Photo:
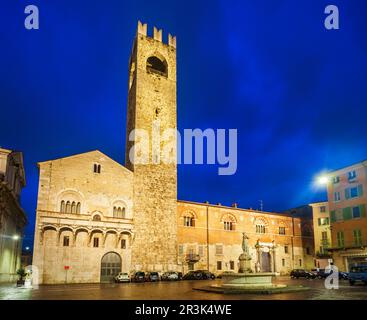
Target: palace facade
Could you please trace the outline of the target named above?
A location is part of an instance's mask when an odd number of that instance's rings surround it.
[[[237,262],[241,252],[242,232],[248,234],[254,270],[273,271],[286,274],[293,268],[312,268],[314,249],[311,219],[293,217],[289,215],[256,211],[205,203],[197,203],[177,200],[177,163],[139,163],[131,160],[140,157],[139,150],[132,147],[135,136],[134,129],[142,129],[151,134],[155,120],[160,122],[160,134],[167,129],[176,129],[177,115],[176,90],[176,38],[169,35],[167,44],[162,42],[162,31],[154,28],[153,37],[147,36],[147,25],[139,23],[129,62],[128,101],[125,168],[98,150],[39,163],[39,185],[36,220],[33,264],[39,269],[40,283],[73,283],[110,281],[116,273],[137,270],[162,272],[172,270],[185,272],[192,269],[208,269],[215,273],[238,269]],[[169,155],[176,160],[176,139]],[[162,142],[150,140],[159,150],[163,149]],[[156,159],[153,147],[147,158]]]

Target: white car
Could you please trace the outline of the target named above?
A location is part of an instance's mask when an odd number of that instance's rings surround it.
[[[175,281],[179,279],[178,274],[177,272],[172,271],[170,272],[166,272],[162,274],[161,278],[162,280]]]
[[[130,282],[130,278],[128,274],[129,273],[125,273],[121,272],[116,276],[115,277],[115,282],[119,283],[122,282]]]

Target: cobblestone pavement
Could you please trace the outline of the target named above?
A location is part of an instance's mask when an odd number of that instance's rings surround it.
[[[367,286],[361,285],[350,286],[347,281],[339,281],[339,289],[329,290],[325,288],[323,280],[292,280],[287,277],[278,277],[274,283],[284,283],[290,285],[302,285],[312,288],[307,291],[292,293],[284,293],[269,295],[256,295],[252,294],[228,295],[196,291],[192,288],[206,286],[220,283],[219,279],[211,281],[184,281],[174,282],[140,283],[104,284],[78,284],[56,285],[43,285],[36,289],[30,289],[16,288],[15,285],[0,285],[0,300],[43,300],[47,299],[58,300],[77,300],[82,299],[103,300],[107,299],[112,300],[122,299],[127,300],[149,300],[153,299],[172,300],[189,299],[210,300],[273,300],[336,300],[367,299]]]

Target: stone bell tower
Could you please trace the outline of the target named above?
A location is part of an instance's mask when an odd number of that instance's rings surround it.
[[[147,36],[147,26],[139,21],[137,32],[129,62],[128,105],[125,166],[134,172],[134,190],[133,194],[134,208],[134,222],[135,236],[132,246],[132,269],[147,271],[164,271],[177,269],[177,184],[176,135],[171,134],[167,140],[167,128],[172,134],[176,129],[176,38],[168,34],[168,43],[162,42],[162,30],[158,30],[154,27],[153,37]]]

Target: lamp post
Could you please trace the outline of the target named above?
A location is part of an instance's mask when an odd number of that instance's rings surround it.
[[[14,270],[16,274],[17,270],[18,255],[19,243],[20,236],[16,234],[14,234],[12,238],[16,243],[15,252],[15,257]]]

